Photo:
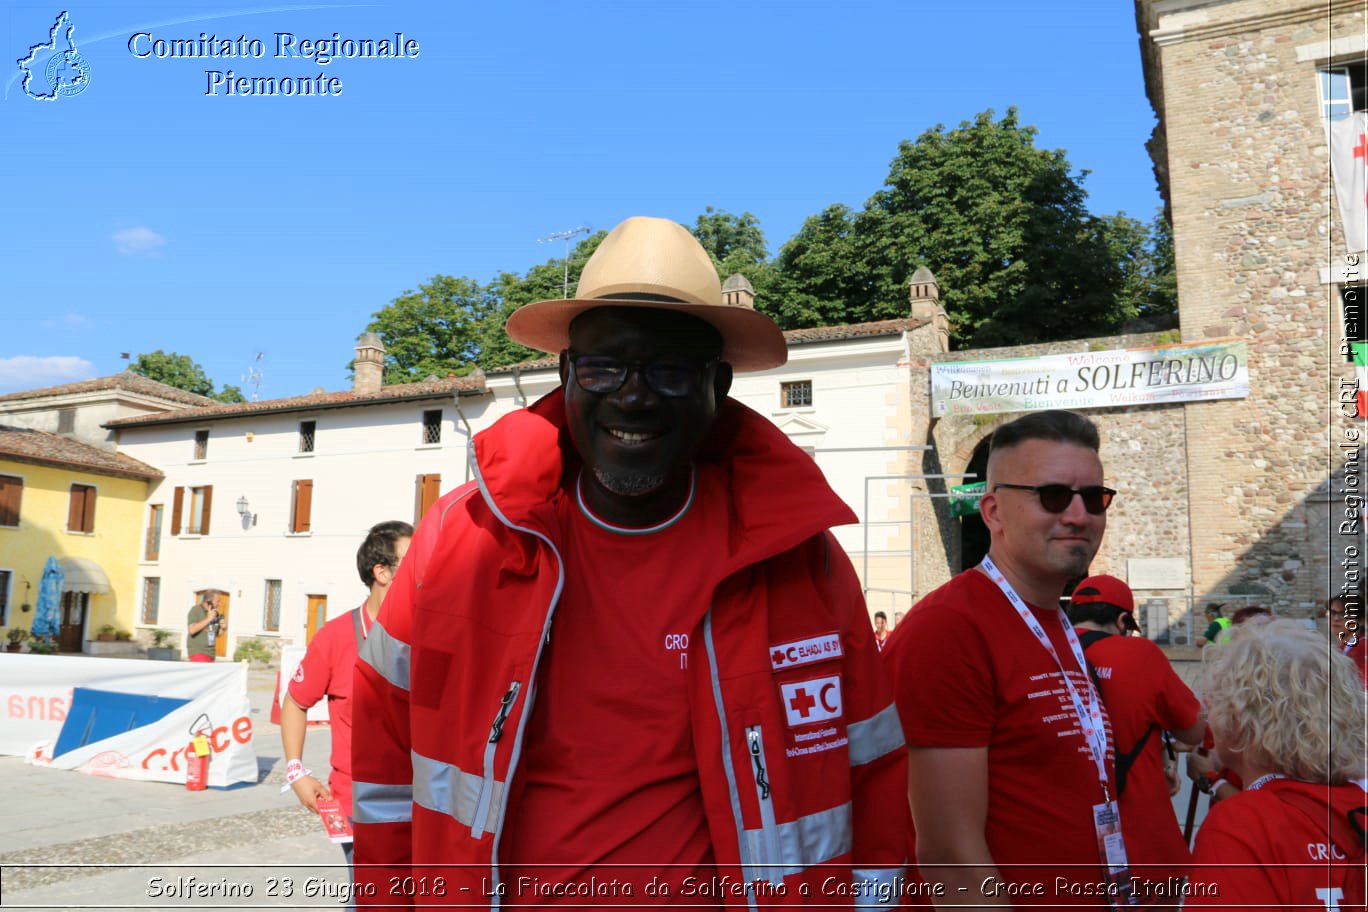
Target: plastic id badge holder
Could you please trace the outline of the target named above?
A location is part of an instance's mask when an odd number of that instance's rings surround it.
[[[1116,800],[1109,800],[1093,806],[1094,825],[1098,841],[1099,857],[1104,862],[1108,885],[1108,901],[1112,908],[1137,905],[1137,900],[1133,892],[1132,878],[1121,829],[1119,810]]]

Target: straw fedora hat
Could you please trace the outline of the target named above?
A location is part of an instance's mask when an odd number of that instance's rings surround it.
[[[575,298],[538,301],[521,307],[508,318],[505,331],[515,342],[553,354],[569,347],[569,323],[581,313],[603,306],[638,307],[678,311],[695,316],[714,326],[725,340],[721,358],[739,372],[764,370],[785,364],[788,356],[785,338],[773,320],[748,305],[725,303],[716,269],[705,250],[687,229],[668,219],[633,217],[622,222],[608,234],[583,268]]]

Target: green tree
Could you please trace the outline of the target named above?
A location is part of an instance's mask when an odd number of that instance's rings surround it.
[[[223,403],[242,403],[247,401],[240,388],[234,385],[229,385],[225,384],[220,391],[211,397]]]
[[[140,354],[128,369],[132,372],[173,387],[211,398],[214,394],[214,384],[202,367],[189,356],[159,350]],[[221,396],[237,388],[225,387]],[[242,401],[239,390],[239,399],[220,399],[220,401]]]
[[[377,333],[386,347],[385,383],[417,382],[432,376],[444,377],[451,372],[459,376],[470,373],[480,356],[479,333],[484,320],[495,303],[486,289],[472,279],[438,274],[418,286],[418,290],[407,290],[374,315],[366,330]]]
[[[729,261],[737,263],[757,263],[765,261],[768,257],[766,241],[758,219],[755,215],[747,211],[739,216],[707,206],[704,212],[697,217],[692,233],[717,264]]]
[[[837,205],[808,220],[777,256],[779,300],[769,304],[786,327],[902,317],[908,313],[907,282],[920,265],[935,272],[952,326],[952,338],[959,346],[988,346],[1098,335],[1117,330],[1125,319],[1142,312],[1153,297],[1154,262],[1145,225],[1121,215],[1096,218],[1086,211],[1085,173],[1074,173],[1063,151],[1036,148],[1036,129],[1021,124],[1013,107],[998,121],[989,110],[951,130],[939,125],[900,145],[883,187],[856,213]]]

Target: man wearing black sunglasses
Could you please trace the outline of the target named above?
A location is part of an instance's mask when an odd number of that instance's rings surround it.
[[[1115,492],[1104,485],[1098,431],[1091,421],[1073,412],[1049,411],[1028,414],[999,428],[992,437],[981,515],[991,534],[989,557],[923,598],[895,630],[882,654],[893,671],[898,707],[910,753],[909,792],[915,831],[915,856],[924,877],[948,887],[937,904],[1107,905],[1095,886],[1107,882],[1098,840],[1110,834],[1107,812],[1114,798],[1107,718],[1088,677],[1078,642],[1058,605],[1066,583],[1084,576],[1100,545]]]
[[[376,903],[396,902],[390,883],[442,883],[448,903],[498,895],[509,905],[714,903],[740,906],[804,895],[828,905],[895,901],[906,850],[906,761],[900,726],[854,570],[827,530],[855,519],[812,461],[769,421],[727,397],[734,372],[775,368],[787,360],[786,343],[775,323],[746,304],[724,298],[712,260],[685,228],[665,220],[635,218],[611,231],[582,271],[576,298],[528,304],[509,319],[506,331],[516,341],[558,355],[562,388],[473,437],[470,460],[474,482],[444,497],[421,524],[357,666],[355,771],[356,861]]]

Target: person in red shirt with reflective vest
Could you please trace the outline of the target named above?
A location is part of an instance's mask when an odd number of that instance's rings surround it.
[[[1164,765],[1164,732],[1171,732],[1186,745],[1200,745],[1207,725],[1199,700],[1179,677],[1160,648],[1144,637],[1129,635],[1139,629],[1134,619],[1134,596],[1127,583],[1110,575],[1095,575],[1082,580],[1071,593],[1068,615],[1077,632],[1087,660],[1110,717],[1115,738],[1114,764],[1127,852],[1137,884],[1136,895],[1142,904],[1173,905],[1172,883],[1186,874],[1191,857],[1174,811]]]
[[[899,902],[904,849],[906,764],[901,732],[854,569],[828,529],[856,520],[811,459],[768,420],[726,396],[734,372],[777,368],[788,356],[781,330],[737,295],[725,297],[710,257],[686,229],[665,219],[631,218],[610,232],[584,267],[576,299],[536,302],[511,315],[506,332],[523,345],[558,354],[562,387],[473,437],[469,450],[473,482],[442,498],[421,524],[357,666],[354,816],[360,903],[613,906],[682,904],[737,908],[809,901],[844,905]]]
[[[281,709],[281,733],[286,762],[286,780],[303,806],[317,814],[319,799],[336,798],[342,815],[352,815],[352,785],[351,768],[353,716],[351,699],[354,668],[361,643],[366,639],[413,534],[412,525],[398,520],[373,525],[357,552],[357,568],[362,583],[368,587],[368,597],[360,607],[328,621],[315,635],[289,684]],[[307,709],[325,697],[329,698],[329,716],[332,738],[331,745],[329,787],[325,787],[301,762],[307,731]],[[346,860],[351,861],[353,844],[342,843]]]
[[[1263,624],[1244,624],[1207,670],[1202,691],[1219,759],[1240,776],[1245,788],[1213,806],[1197,834],[1192,873],[1185,904],[1187,908],[1244,909],[1249,907],[1365,910],[1365,825],[1368,821],[1368,783],[1365,779],[1365,692],[1353,663],[1318,633],[1290,620],[1272,620]]]

